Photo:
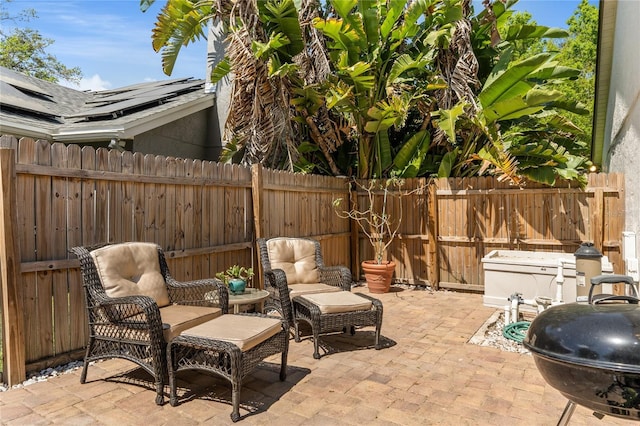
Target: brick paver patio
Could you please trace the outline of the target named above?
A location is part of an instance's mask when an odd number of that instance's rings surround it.
[[[288,377],[284,383],[278,380],[278,355],[270,358],[245,381],[242,392],[240,425],[556,425],[567,400],[541,378],[530,355],[520,354],[469,344],[468,340],[496,310],[482,306],[481,295],[392,288],[392,292],[378,296],[385,306],[382,333],[386,347],[378,351],[373,350],[373,329],[359,329],[355,336],[328,336],[322,340],[322,349],[331,351],[319,360],[312,359],[313,345],[309,339],[290,344]],[[90,366],[86,385],[79,384],[80,370],[52,378],[47,381],[0,393],[0,423],[8,425],[57,424],[80,425],[231,425],[230,387],[227,381],[193,372],[179,376],[181,404],[176,407],[155,405],[155,393],[148,376],[127,361],[109,360]],[[637,424],[630,421],[609,417],[598,421],[587,408],[577,407],[569,425]]]

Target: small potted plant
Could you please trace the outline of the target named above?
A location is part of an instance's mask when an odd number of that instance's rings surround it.
[[[368,238],[375,254],[374,259],[362,261],[362,266],[369,289],[373,293],[384,293],[389,291],[392,276],[396,265],[394,261],[385,260],[385,252],[399,232],[403,212],[399,211],[397,217],[392,217],[387,210],[387,203],[392,195],[403,195],[399,192],[404,184],[404,179],[395,177],[384,179],[369,180],[366,184],[354,180],[355,185],[367,194],[368,202],[360,210],[355,202],[348,210],[342,207],[343,200],[339,198],[333,201],[334,209],[339,217],[352,219],[357,223]]]
[[[230,267],[225,271],[216,273],[216,278],[224,282],[229,288],[230,293],[235,295],[244,293],[248,281],[253,277],[254,273],[252,268],[246,268],[237,264]]]

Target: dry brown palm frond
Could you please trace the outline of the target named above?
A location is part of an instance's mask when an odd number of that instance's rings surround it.
[[[233,79],[229,113],[225,127],[224,140],[234,140],[237,145],[244,148],[243,164],[263,163],[268,166],[277,166],[282,163],[282,158],[287,159],[291,169],[292,161],[296,160],[291,139],[292,131],[289,113],[289,100],[284,87],[286,80],[278,78],[270,78],[266,63],[254,57],[251,46],[254,40],[265,41],[266,35],[258,17],[255,3],[250,0],[239,0],[234,2],[228,17],[227,55],[232,65]]]
[[[324,42],[324,37],[312,24],[313,19],[318,17],[318,0],[302,0],[300,7],[299,18],[305,49],[294,58],[295,63],[299,66],[301,79],[304,85],[317,85],[322,84],[330,73],[331,69],[327,48]],[[302,114],[310,130],[309,135],[320,148],[333,174],[341,174],[331,155],[344,142],[335,130],[336,124],[326,107],[321,106],[313,116],[307,111],[303,111]]]
[[[470,0],[463,0],[463,18],[456,23],[456,28],[448,49],[440,51],[437,57],[437,63],[439,71],[447,83],[448,87],[437,92],[438,108],[443,109],[449,109],[455,106],[458,102],[463,101],[470,105],[468,113],[473,114],[477,111],[474,89],[479,87],[480,83],[477,76],[479,65],[473,50],[471,41],[472,25],[468,17],[470,13]],[[434,144],[443,145],[448,143],[444,132],[437,130],[434,134]]]
[[[300,66],[301,76],[304,80],[305,84],[313,84],[323,82],[329,74],[331,69],[329,58],[323,35],[316,29],[312,26],[312,20],[318,16],[318,2],[315,0],[303,0],[300,7],[299,18],[305,49],[293,59]]]

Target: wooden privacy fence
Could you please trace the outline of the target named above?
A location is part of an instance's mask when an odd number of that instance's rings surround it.
[[[158,243],[165,251],[172,274],[180,281],[210,277],[234,263],[252,265],[254,257],[252,215],[251,172],[248,168],[200,161],[113,151],[23,139],[19,143],[13,138],[4,137],[1,144],[15,149],[2,151],[15,159],[15,168],[1,170],[3,182],[11,180],[15,206],[3,205],[5,213],[13,207],[16,213],[11,223],[5,220],[3,232],[12,231],[17,244],[16,251],[10,254],[15,263],[17,282],[3,281],[3,313],[5,373],[13,364],[17,377],[9,373],[8,381],[20,381],[26,365],[37,370],[39,360],[66,361],[66,355],[84,347],[88,341],[79,263],[68,251],[71,247],[105,242],[148,241]],[[8,305],[19,306],[15,311],[24,313],[24,327],[9,316]],[[12,362],[6,358],[22,346],[21,361]],[[16,300],[6,301],[6,296],[14,296]],[[14,172],[14,177],[5,175]]]
[[[592,242],[613,263],[615,273],[623,273],[621,250],[625,211],[624,204],[624,178],[622,174],[590,174],[587,189],[571,188],[567,184],[552,188],[530,183],[523,189],[489,178],[439,179],[435,182],[435,212],[437,233],[438,277],[433,277],[441,287],[477,291],[484,291],[484,281],[481,260],[490,250],[501,249],[574,253],[582,242]]]
[[[164,248],[171,272],[179,281],[209,277],[235,263],[259,268],[253,243],[257,237],[306,236],[320,240],[327,265],[350,264],[357,279],[360,261],[374,256],[367,240],[349,220],[338,217],[332,206],[334,198],[350,199],[348,179],[305,175],[202,161],[59,144],[2,136],[0,154],[0,201],[2,205],[0,264],[4,381],[11,384],[24,380],[25,372],[79,358],[88,338],[78,261],[67,251],[73,246],[107,242],[152,241]],[[419,189],[389,203],[390,215],[399,215],[400,205],[403,213],[400,234],[389,249],[389,257],[397,262],[395,280],[401,282],[479,291],[484,287],[480,260],[488,251],[498,248],[574,252],[581,241],[593,241],[613,263],[615,272],[621,272],[621,233],[624,220],[624,196],[622,175],[591,175],[588,188],[544,188],[530,184],[525,190],[498,183],[493,178],[407,180],[405,190]],[[362,201],[364,193],[355,193],[351,198]]]

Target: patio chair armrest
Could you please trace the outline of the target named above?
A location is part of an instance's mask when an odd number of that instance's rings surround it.
[[[350,269],[344,266],[324,266],[319,269],[320,282],[330,285],[338,287],[345,291],[350,291],[352,282],[352,277]]]
[[[280,269],[264,270],[265,284],[265,288],[270,294],[269,298],[272,300],[270,304],[274,306],[278,306],[281,314],[287,322],[289,324],[293,324],[293,318],[290,295],[285,273]]]
[[[165,278],[170,301],[177,304],[185,305],[208,306],[212,305],[211,301],[214,300],[216,305],[220,307],[224,313],[228,313],[228,302],[229,298],[228,287],[218,279],[213,278],[190,281],[180,282],[169,276]],[[214,292],[215,296],[210,295]]]
[[[265,279],[265,289],[271,293],[276,291],[288,297],[289,295],[288,283],[287,282],[286,275],[283,270],[279,269],[273,269],[264,271]]]
[[[113,298],[107,296],[97,298],[95,305],[91,307],[98,321],[104,321],[118,326],[140,330],[145,329],[152,330],[156,330],[158,335],[154,337],[162,338],[162,324],[159,307],[153,298],[148,296],[136,295],[134,296],[129,296]]]

